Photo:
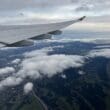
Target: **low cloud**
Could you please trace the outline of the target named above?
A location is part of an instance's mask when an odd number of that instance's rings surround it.
[[[29,82],[28,83],[24,85],[24,93],[27,94],[32,91],[33,87],[33,83]]]
[[[19,64],[21,60],[20,59],[16,59],[11,62],[13,64]]]
[[[13,76],[11,76],[4,79],[5,80],[0,81],[0,90],[1,90],[5,87],[9,87],[19,85],[22,81],[22,80],[19,76],[18,78]]]
[[[78,67],[82,66],[83,62],[83,57],[79,56],[65,55],[51,55],[49,56],[45,55],[43,56],[37,56],[33,58],[26,59],[22,62],[21,66],[22,66],[21,70],[18,72],[18,76],[19,75],[23,77],[27,77],[28,76],[33,78],[37,78],[41,77],[42,74],[47,75],[49,77],[50,77],[58,73],[60,73],[64,71],[64,70],[69,68],[72,67]]]
[[[67,78],[65,74],[61,74],[61,78],[66,79]]]
[[[36,79],[44,77],[44,76],[51,77],[59,73],[61,73],[65,70],[69,68],[74,68],[81,67],[84,63],[84,58],[83,56],[75,55],[68,55],[60,54],[48,55],[50,54],[48,53],[53,51],[53,48],[49,47],[43,49],[31,51],[32,52],[27,52],[23,54],[24,58],[22,61],[16,59],[13,61],[11,61],[15,64],[18,64],[19,68],[19,70],[15,73],[12,74],[8,77],[7,77],[0,81],[0,89],[7,87],[15,86],[21,84],[27,77],[35,80]],[[29,90],[27,89],[30,84],[31,88],[30,86],[29,88],[33,89],[32,88],[32,84],[29,83],[29,84],[25,85],[24,88],[24,92],[27,93],[31,90],[29,89]],[[0,70],[2,71],[2,74],[8,71],[13,72],[15,71],[14,68],[5,68],[5,72],[4,70]]]
[[[110,58],[110,49],[95,49],[97,50],[93,50],[89,52],[88,56],[91,57],[103,57]]]
[[[33,51],[25,54],[25,58],[26,57],[21,64],[21,68],[19,72],[18,71],[17,75],[23,78],[29,77],[34,78],[38,78],[43,76],[41,75],[47,75],[45,76],[51,77],[56,74],[59,73],[63,72],[64,70],[69,68],[72,67],[76,67],[74,68],[82,66],[84,62],[84,60],[82,56],[74,55],[62,55],[64,54],[56,55],[58,54],[54,55],[48,55],[48,54],[47,50],[41,50],[42,51]],[[52,51],[50,50],[48,50],[48,51]]]
[[[12,67],[6,67],[4,68],[0,68],[0,75],[9,74],[10,73],[14,73],[15,71],[16,70]]]
[[[85,72],[80,70],[78,73],[80,74],[78,75],[84,75],[85,73]]]
[[[1,76],[5,74],[6,75],[4,79],[1,79],[0,84],[0,90],[4,89],[5,87],[9,87],[18,85],[22,83],[27,77],[33,80],[35,80],[39,78],[45,77],[46,76],[50,78],[51,77],[57,74],[61,74],[62,79],[67,77],[64,75],[62,75],[63,71],[70,68],[78,68],[84,65],[86,57],[87,58],[92,58],[101,56],[103,57],[110,58],[110,50],[108,47],[104,49],[102,49],[103,47],[99,49],[89,50],[91,51],[84,56],[76,55],[52,54],[49,54],[53,52],[54,52],[54,48],[65,48],[61,46],[55,47],[56,46],[50,47],[49,47],[37,50],[35,50],[27,52],[24,53],[23,56],[24,59],[20,60],[21,59],[16,59],[11,62],[13,64],[17,64],[18,68],[9,67],[1,68],[0,70],[0,74]],[[83,40],[79,39],[73,41],[78,41],[88,43],[93,43],[100,46],[102,45],[102,40],[95,39],[91,39],[87,40],[88,39]],[[26,94],[32,90],[33,86],[33,84],[27,83],[24,87],[24,93],[26,93]],[[60,40],[62,41],[57,40],[51,41],[54,42],[71,42],[70,38],[69,40]],[[81,75],[86,74],[82,71],[79,71],[80,76]],[[12,73],[14,74],[10,74],[10,76],[9,77],[9,73]],[[107,40],[104,41],[107,43],[109,43],[105,41]],[[49,40],[48,43],[50,42]],[[19,71],[18,69],[19,67]]]

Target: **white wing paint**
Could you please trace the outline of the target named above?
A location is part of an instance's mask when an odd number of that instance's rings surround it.
[[[54,31],[62,29],[77,22],[82,21],[85,17],[86,16],[82,17],[76,20],[67,21],[63,22],[55,23],[46,24],[30,25],[3,25],[5,26],[1,25],[0,28],[0,47],[7,46],[11,46],[13,44],[18,43],[18,42],[27,40],[32,38],[36,36],[36,37],[41,35],[51,33],[49,32],[54,32]]]

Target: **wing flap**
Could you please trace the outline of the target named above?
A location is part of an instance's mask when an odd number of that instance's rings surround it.
[[[47,39],[51,39],[52,37],[52,35],[50,34],[45,34],[37,36],[36,36],[30,39],[35,40],[40,40]]]
[[[21,41],[11,44],[6,45],[9,47],[17,47],[30,46],[34,44],[34,42],[30,40],[22,40],[24,41]]]

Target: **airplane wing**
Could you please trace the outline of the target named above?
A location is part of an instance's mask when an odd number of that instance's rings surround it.
[[[37,39],[37,35],[39,39],[39,35],[40,37],[44,37],[42,36],[49,33],[54,33],[56,31],[64,28],[77,22],[82,21],[85,17],[85,16],[78,19],[69,21],[68,21],[56,23],[44,24],[28,25],[1,25],[0,28],[0,47],[9,46],[18,46],[22,44],[29,44],[27,43],[31,44],[32,43],[28,41],[30,40],[28,39],[35,38]]]

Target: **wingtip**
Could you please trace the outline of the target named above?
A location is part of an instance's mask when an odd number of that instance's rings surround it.
[[[86,17],[87,16],[82,16],[84,17],[79,18],[79,21],[81,21],[85,19]]]

